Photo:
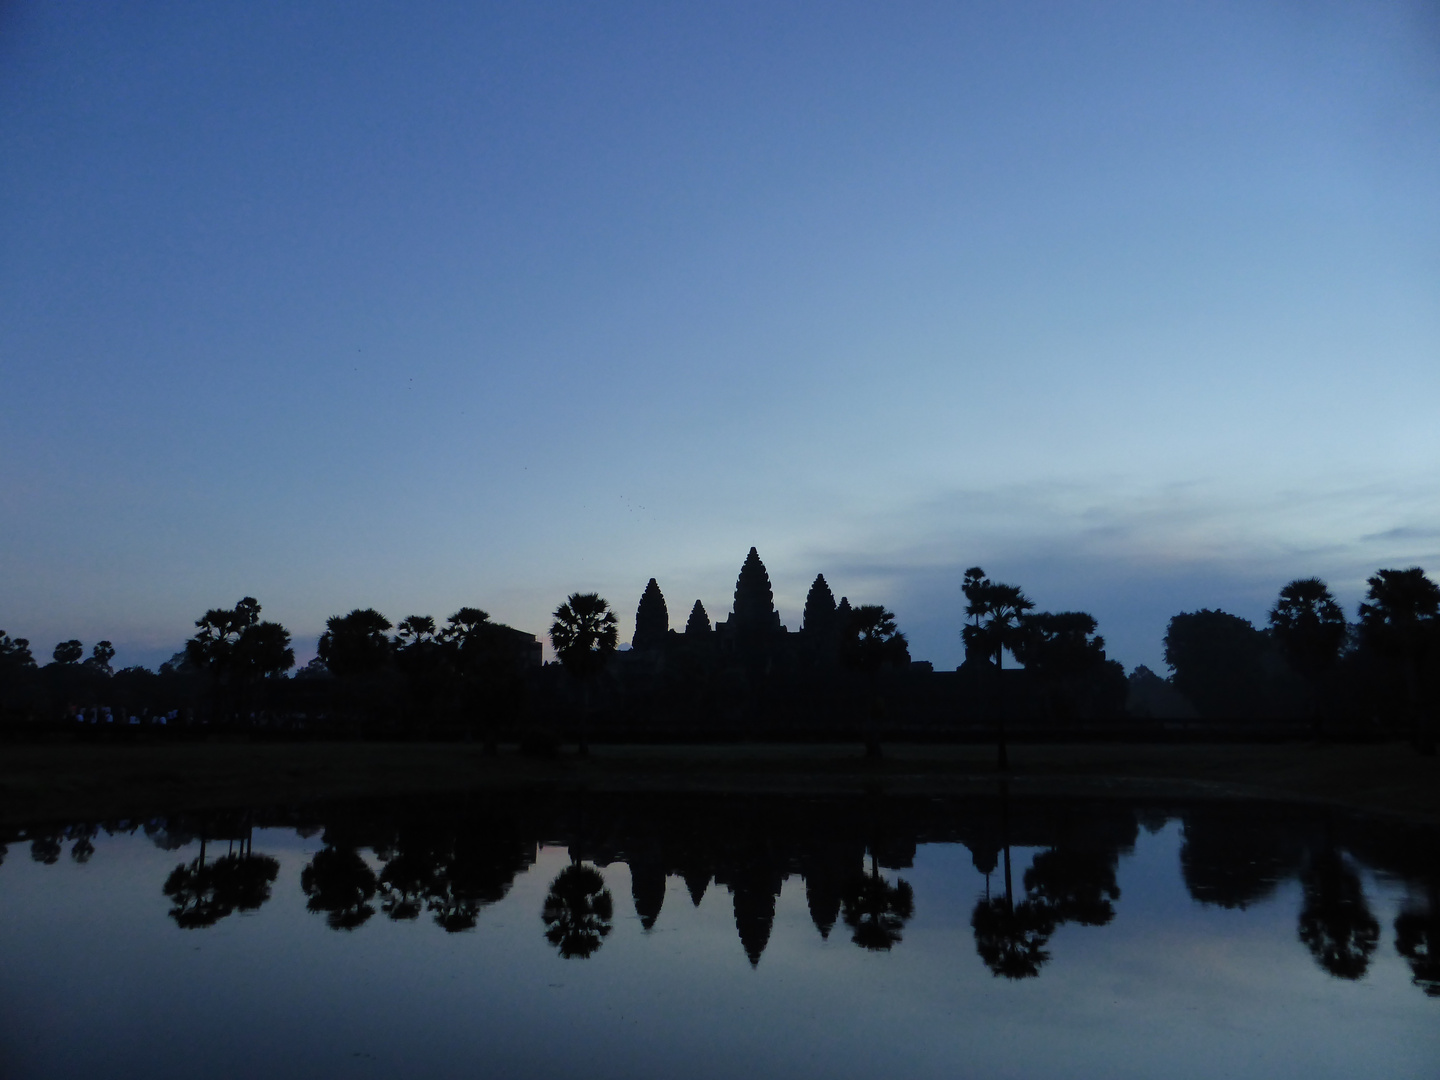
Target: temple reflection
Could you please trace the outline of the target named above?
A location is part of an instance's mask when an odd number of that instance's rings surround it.
[[[0,836],[0,857],[22,842],[38,864],[85,863],[103,857],[103,836],[140,832],[162,851],[190,850],[159,886],[177,928],[208,928],[233,915],[258,911],[274,897],[282,864],[253,848],[256,830],[285,828],[320,842],[297,874],[306,909],[332,929],[355,933],[377,917],[402,924],[428,922],[448,934],[470,932],[533,866],[542,847],[564,848],[570,862],[551,881],[538,916],[544,938],[565,960],[593,957],[613,933],[616,913],[607,868],[628,868],[630,901],[642,937],[658,927],[672,879],[698,908],[716,886],[731,905],[736,940],[750,966],[758,968],[771,942],[786,881],[799,878],[810,922],[829,948],[838,940],[876,954],[904,948],[908,926],[924,902],[906,876],[921,845],[963,845],[978,876],[969,916],[976,957],[998,979],[1038,978],[1053,956],[1055,932],[1066,923],[1100,932],[1124,916],[1120,869],[1142,834],[1175,825],[1180,875],[1194,903],[1239,911],[1275,900],[1283,882],[1298,884],[1294,938],[1323,972],[1342,981],[1365,978],[1386,938],[1365,881],[1376,873],[1405,885],[1393,918],[1393,947],[1424,994],[1440,998],[1440,845],[1432,827],[1374,820],[1326,808],[1203,802],[1173,804],[1012,797],[1003,787],[991,796],[936,798],[738,796],[521,792],[348,804],[262,813],[194,814],[127,822],[98,822],[12,830]]]

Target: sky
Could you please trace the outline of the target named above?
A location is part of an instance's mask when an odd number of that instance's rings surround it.
[[[1161,637],[1173,613],[1215,606],[1261,622],[1286,580],[1323,575],[1352,614],[1377,567],[1440,564],[1440,4],[1432,0],[1044,3],[541,3],[0,3],[0,626],[47,658],[54,641],[112,639],[119,664],[156,664],[178,649],[203,611],[251,595],[292,631],[302,664],[329,616],[372,605],[394,620],[472,605],[540,636],[568,593],[597,590],[616,607],[625,641],[645,582],[657,577],[678,628],[696,597],[723,619],[746,551],[758,547],[791,630],[816,573],[853,601],[891,607],[917,658],[957,665],[966,566],[1022,586],[1041,610],[1090,610],[1116,659],[1163,670]]]

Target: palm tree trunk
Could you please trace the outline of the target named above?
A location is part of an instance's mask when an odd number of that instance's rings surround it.
[[[582,693],[583,703],[578,735],[578,755],[582,757],[588,756],[589,750],[587,739],[587,734],[590,706],[590,685],[587,679],[583,686]]]
[[[878,676],[872,672],[870,679],[871,700],[866,735],[866,758],[872,760],[879,760],[882,756],[880,741],[880,730],[884,708],[883,702],[878,692]]]
[[[1421,662],[1420,649],[1413,646],[1408,652],[1405,668],[1408,705],[1411,713],[1412,737],[1415,748],[1422,756],[1434,756],[1436,752],[1436,744],[1430,718],[1431,711],[1421,699],[1419,678]]]
[[[996,650],[995,702],[997,718],[997,769],[1001,772],[1008,772],[1009,768],[1005,716],[1005,707],[1003,683],[1003,645]]]

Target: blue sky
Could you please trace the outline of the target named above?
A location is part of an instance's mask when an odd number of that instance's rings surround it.
[[[1325,575],[1352,611],[1375,567],[1440,563],[1440,13],[1434,2],[1251,3],[617,4],[0,5],[0,623],[47,651],[60,638],[113,639],[121,662],[156,663],[178,648],[203,610],[254,594],[308,656],[326,617],[359,606],[442,617],[465,603],[536,633],[567,592],[598,589],[629,624],[644,581],[658,577],[677,625],[697,596],[722,617],[744,552],[757,544],[792,629],[815,572],[854,600],[892,606],[918,657],[958,663],[959,573],[972,563],[1025,587],[1042,608],[1093,611],[1116,659],[1158,667],[1165,621],[1175,612],[1216,605],[1257,620],[1290,577]]]

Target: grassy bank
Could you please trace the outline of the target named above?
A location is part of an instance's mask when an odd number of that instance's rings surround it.
[[[992,747],[887,746],[884,761],[866,762],[859,746],[778,746],[595,747],[588,758],[529,759],[510,752],[487,758],[478,746],[446,744],[317,743],[0,747],[0,819],[8,822],[125,817],[190,809],[458,790],[539,787],[673,791],[862,792],[941,794],[994,790],[997,780]],[[1401,745],[1051,745],[1012,746],[1011,788],[1014,792],[1314,800],[1440,822],[1440,764]]]

